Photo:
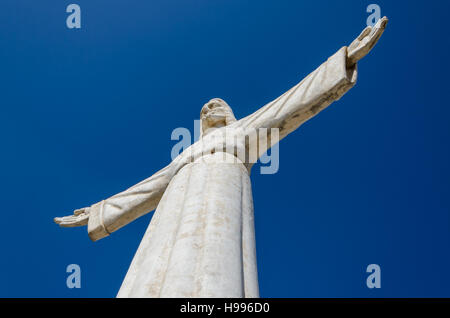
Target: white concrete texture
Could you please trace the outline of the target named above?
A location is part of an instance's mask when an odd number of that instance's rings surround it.
[[[171,181],[162,198],[135,256],[117,297],[139,297],[143,295],[155,297],[258,297],[258,290],[254,233],[253,208],[249,175],[242,163],[235,164],[223,163],[223,155],[220,153],[204,156],[204,160],[188,164],[181,169]]]
[[[55,219],[56,223],[66,227],[87,225],[90,238],[95,241],[105,237],[143,215],[155,209],[155,213],[132,262],[117,297],[259,297],[256,257],[253,202],[249,175],[253,164],[247,160],[252,147],[256,147],[259,156],[278,141],[272,137],[268,145],[260,143],[253,144],[245,140],[255,131],[278,128],[280,140],[342,96],[355,84],[357,76],[357,61],[367,55],[381,36],[387,24],[387,19],[383,18],[373,27],[367,27],[349,47],[343,47],[307,77],[284,94],[247,117],[237,120],[228,104],[220,99],[213,99],[203,106],[201,113],[202,134],[199,140],[184,151],[167,166],[149,178],[118,194],[86,208],[75,210],[73,215]]]

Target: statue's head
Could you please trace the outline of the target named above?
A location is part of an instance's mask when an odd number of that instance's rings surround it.
[[[223,100],[219,98],[214,98],[207,103],[203,106],[201,111],[200,116],[202,132],[206,132],[208,130],[212,128],[218,128],[226,126],[236,121],[235,117],[230,106]]]

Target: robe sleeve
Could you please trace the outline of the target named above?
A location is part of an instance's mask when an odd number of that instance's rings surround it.
[[[313,72],[298,84],[275,100],[264,106],[254,113],[240,120],[238,124],[246,129],[273,128],[279,128],[279,138],[280,140],[296,129],[303,123],[317,114],[346,93],[355,84],[357,76],[357,70],[356,63],[353,67],[347,68],[347,47],[343,47]]]
[[[149,178],[124,191],[91,206],[88,224],[88,234],[92,241],[96,241],[107,236],[111,233],[126,225],[141,216],[155,209],[159,202],[173,175],[173,169],[170,165],[159,171]]]

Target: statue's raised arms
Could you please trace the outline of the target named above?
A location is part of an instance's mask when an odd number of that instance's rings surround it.
[[[247,156],[237,156],[236,153],[249,153],[248,136],[255,131],[277,129],[280,140],[342,96],[355,84],[357,76],[357,62],[368,54],[382,35],[388,20],[384,17],[378,21],[374,27],[368,27],[347,47],[343,47],[303,80],[284,94],[247,117],[237,120],[226,102],[216,97],[204,105],[200,114],[202,135],[198,141],[185,150],[168,165],[147,179],[118,194],[85,208],[75,210],[73,215],[55,218],[55,222],[64,227],[87,226],[90,238],[95,241],[105,237],[139,217],[155,209],[155,213],[134,258],[117,297],[259,297],[256,262],[253,204],[249,174],[252,164],[246,161]],[[262,154],[274,142],[268,142],[266,148],[258,149],[258,154]]]

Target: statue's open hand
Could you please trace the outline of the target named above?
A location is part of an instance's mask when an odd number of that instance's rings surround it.
[[[361,59],[366,56],[375,45],[383,33],[388,21],[387,17],[383,17],[382,19],[379,19],[377,23],[372,27],[369,26],[365,28],[359,36],[352,42],[348,48],[348,65],[351,66]]]
[[[58,217],[54,218],[55,223],[56,223],[63,227],[71,227],[82,226],[87,225],[89,217],[90,208],[88,207],[84,208],[75,210],[73,215],[66,216],[62,217]]]

